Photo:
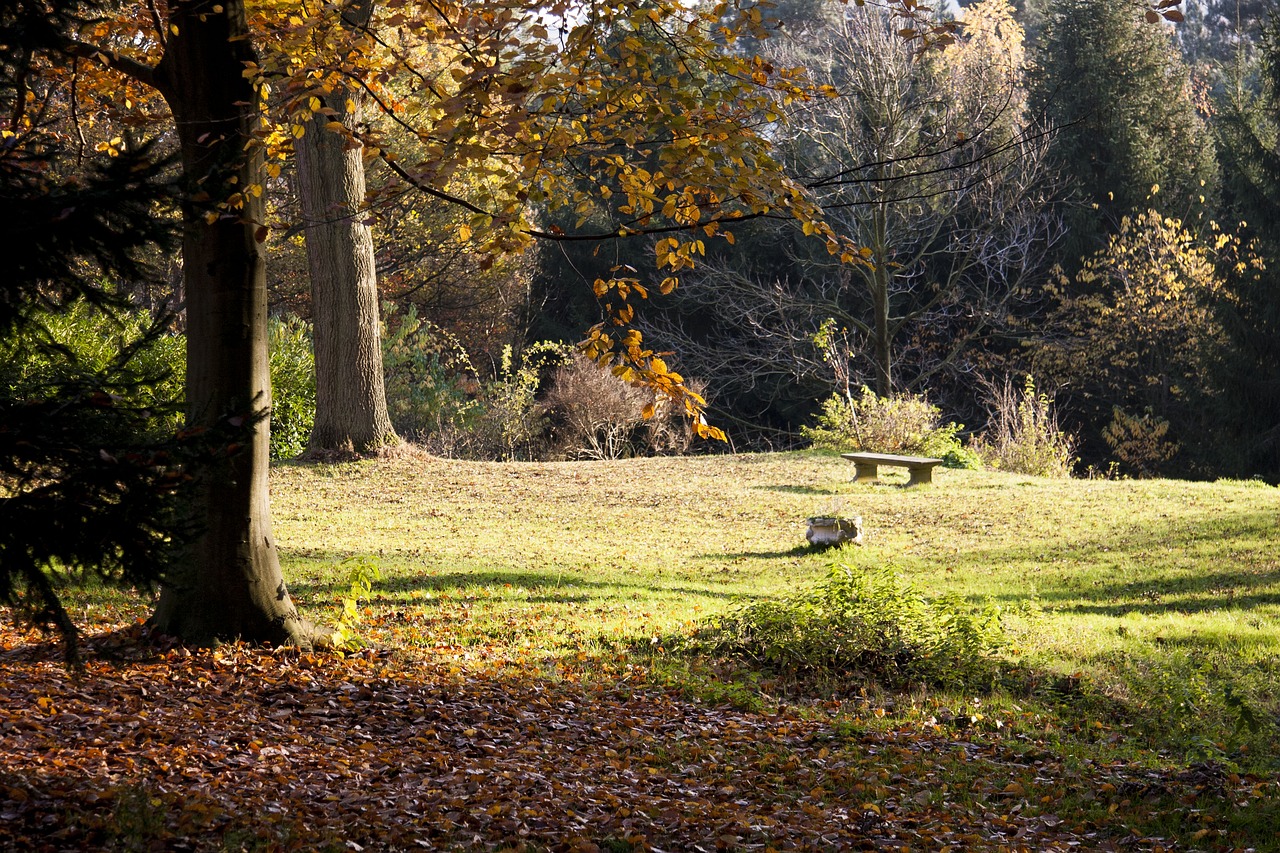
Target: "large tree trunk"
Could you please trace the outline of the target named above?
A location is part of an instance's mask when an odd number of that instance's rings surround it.
[[[186,295],[188,423],[206,427],[224,416],[260,411],[270,406],[266,327],[265,263],[258,229],[264,220],[264,204],[254,190],[265,182],[262,153],[253,134],[260,105],[256,90],[243,75],[244,63],[255,58],[247,34],[242,0],[221,0],[221,12],[203,0],[175,0],[169,4],[170,36],[155,78],[176,120],[187,191],[183,211],[183,257]],[[285,586],[272,534],[268,495],[268,420],[260,420],[254,429],[250,447],[202,472],[194,508],[201,531],[182,566],[164,588],[151,624],[160,631],[200,643],[221,637],[311,645],[314,631],[300,619]]]
[[[387,411],[381,351],[378,295],[372,234],[361,213],[366,191],[364,164],[359,146],[343,134],[325,129],[328,121],[336,121],[353,130],[360,119],[359,94],[342,84],[320,99],[334,114],[317,113],[307,125],[304,136],[295,143],[300,193],[311,284],[313,331],[316,378],[316,415],[307,451],[313,455],[338,448],[364,452],[399,443]],[[367,21],[372,3],[357,3],[348,8],[349,25]]]

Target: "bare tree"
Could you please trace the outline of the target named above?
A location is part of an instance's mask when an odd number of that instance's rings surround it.
[[[831,371],[813,340],[828,319],[847,332],[849,371],[858,384],[868,382],[882,395],[920,388],[959,366],[967,348],[1000,328],[1029,276],[1040,269],[1056,232],[1044,205],[1051,187],[1044,164],[1045,138],[1024,119],[1021,35],[1003,0],[989,0],[970,9],[972,24],[958,45],[922,56],[900,40],[889,15],[870,7],[843,7],[783,31],[779,60],[808,67],[817,82],[832,87],[833,97],[805,103],[791,113],[784,152],[794,173],[816,192],[835,231],[862,247],[860,262],[849,264],[782,225],[764,230],[754,242],[754,265],[731,268],[714,260],[683,284],[680,310],[667,317],[660,332],[684,357],[687,371],[708,379],[723,395],[752,397],[761,403],[787,395],[787,384],[809,390],[822,381],[830,391]]]

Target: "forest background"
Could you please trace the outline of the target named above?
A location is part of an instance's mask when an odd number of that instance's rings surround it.
[[[912,397],[935,408],[933,427],[955,422],[957,446],[995,435],[1023,398],[1051,397],[1076,473],[1280,478],[1280,380],[1274,252],[1277,27],[1267,2],[1193,3],[1156,24],[1124,4],[965,3],[964,23],[928,50],[890,9],[793,1],[759,8],[761,33],[732,43],[744,63],[807,68],[805,86],[825,94],[746,105],[777,169],[821,212],[823,227],[759,208],[725,239],[712,224],[704,241],[667,241],[662,227],[618,227],[642,214],[633,195],[598,192],[591,175],[607,152],[568,151],[551,198],[532,208],[535,239],[496,234],[492,200],[514,192],[489,150],[462,157],[431,184],[383,153],[409,151],[416,87],[458,77],[446,48],[423,37],[409,70],[342,68],[341,48],[311,20],[259,20],[298,41],[330,39],[324,60],[366,89],[357,100],[346,87],[315,93],[289,76],[287,52],[260,60],[289,82],[272,118],[270,179],[261,185],[273,364],[272,457],[368,450],[402,436],[441,454],[473,458],[548,459],[717,450],[680,423],[681,407],[654,407],[652,398],[598,373],[574,348],[586,330],[611,324],[632,285],[655,296],[626,321],[707,397],[705,421],[727,429],[735,450],[796,448],[831,428],[857,446],[857,401]],[[157,106],[129,76],[82,81],[72,100],[40,118],[72,143],[75,162],[160,155],[173,144]],[[185,331],[182,260],[155,247],[147,273],[110,282],[142,325],[167,307],[171,336]],[[125,341],[117,318],[82,306],[47,317],[48,334],[101,365]],[[632,62],[661,31],[619,18],[596,33],[600,49]],[[148,352],[173,372],[157,396],[182,397],[184,351],[173,338],[158,338]],[[8,358],[9,387],[38,383],[52,368],[46,355]],[[681,214],[669,198],[645,222],[679,226]],[[312,146],[347,160],[330,176]],[[651,271],[678,248],[686,255],[675,286],[675,264]],[[662,171],[627,163],[632,184]],[[316,189],[353,182],[345,197]],[[625,364],[605,363],[625,379],[638,379]],[[350,306],[330,293],[364,293]],[[830,252],[836,238],[861,253]],[[390,9],[389,32],[405,17]],[[635,104],[654,94],[637,87]]]

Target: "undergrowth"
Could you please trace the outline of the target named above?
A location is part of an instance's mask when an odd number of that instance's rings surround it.
[[[984,690],[990,687],[997,672],[995,653],[1004,642],[999,609],[991,605],[976,612],[956,595],[928,598],[889,563],[874,570],[856,569],[836,561],[824,583],[811,592],[784,599],[756,603],[710,618],[686,645],[693,652],[738,658],[776,678],[791,679],[793,688],[803,693],[806,683],[875,682],[897,689],[916,682],[957,689]]]

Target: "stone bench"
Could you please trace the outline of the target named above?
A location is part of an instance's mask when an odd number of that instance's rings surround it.
[[[843,453],[841,457],[855,463],[855,482],[861,483],[878,481],[878,466],[903,467],[909,471],[909,479],[907,486],[925,485],[932,483],[932,469],[944,460],[936,458],[873,453]]]

